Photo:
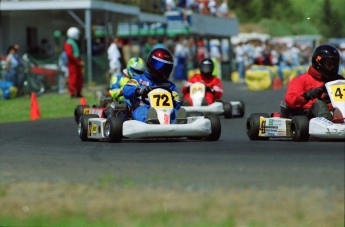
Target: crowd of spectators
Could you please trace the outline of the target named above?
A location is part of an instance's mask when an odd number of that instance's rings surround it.
[[[162,10],[163,12],[168,11],[172,11],[176,10],[181,12],[183,13],[186,11],[191,11],[195,13],[197,13],[216,16],[223,17],[234,17],[234,16],[233,12],[229,10],[228,4],[228,0],[162,0]]]

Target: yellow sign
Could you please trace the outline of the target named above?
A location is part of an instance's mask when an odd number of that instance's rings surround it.
[[[90,110],[90,108],[85,108],[83,111],[84,115],[85,115],[89,114]]]
[[[345,100],[345,84],[340,84],[342,85],[335,85],[331,86],[331,95],[333,98],[334,102],[344,102]]]
[[[170,92],[150,92],[149,97],[151,101],[151,106],[154,108],[173,108],[173,104],[172,97]]]

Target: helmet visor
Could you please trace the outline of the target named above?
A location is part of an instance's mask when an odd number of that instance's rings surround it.
[[[337,59],[329,58],[328,59],[324,59],[322,64],[324,68],[328,71],[332,73],[338,73],[339,67],[339,61],[338,63]]]
[[[211,64],[203,64],[200,66],[200,70],[202,74],[207,75],[212,75],[213,68]]]
[[[155,71],[155,73],[159,73],[161,75],[155,75],[158,76],[169,77],[173,69],[173,62],[164,60],[165,59],[156,58],[158,57],[153,56],[151,60],[151,65],[152,67]]]

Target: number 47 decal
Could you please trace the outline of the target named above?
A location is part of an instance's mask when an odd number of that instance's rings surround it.
[[[333,96],[335,102],[336,101],[344,101],[345,97],[345,85],[336,85],[331,87],[331,92]]]

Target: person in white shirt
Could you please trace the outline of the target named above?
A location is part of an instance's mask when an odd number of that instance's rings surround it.
[[[121,72],[121,61],[120,63],[121,54],[117,45],[117,38],[114,38],[112,42],[107,51],[109,63],[109,73],[112,75],[120,74]]]

